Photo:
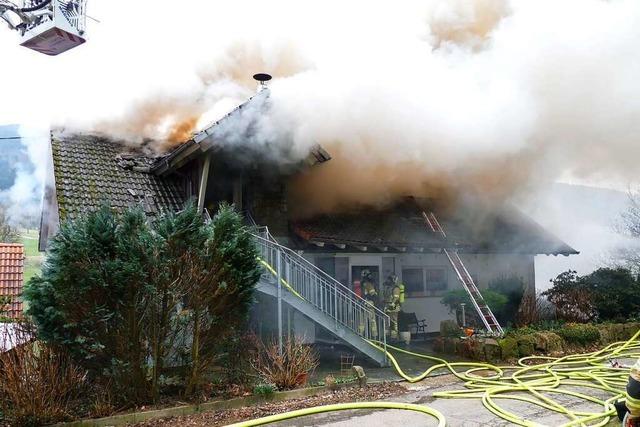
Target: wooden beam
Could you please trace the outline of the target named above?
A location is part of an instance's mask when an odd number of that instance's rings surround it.
[[[340,244],[336,243],[333,245],[340,249],[344,249],[346,248],[346,244]]]
[[[207,186],[209,175],[211,160],[211,155],[206,155],[202,169],[199,189],[198,200],[198,211],[201,215],[203,212]]]
[[[367,251],[368,247],[367,249],[367,246],[356,246],[356,248],[362,251]]]

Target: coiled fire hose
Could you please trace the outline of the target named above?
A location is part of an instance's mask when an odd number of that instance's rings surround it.
[[[518,425],[532,427],[541,425],[523,418],[499,405],[496,400],[514,400],[529,403],[566,416],[569,420],[563,427],[581,426],[598,427],[605,426],[616,412],[613,403],[626,397],[625,387],[630,369],[610,366],[609,359],[640,359],[640,329],[628,341],[613,343],[597,351],[560,357],[542,356],[530,356],[519,359],[516,366],[500,366],[478,362],[449,362],[444,359],[414,352],[388,345],[394,351],[437,363],[413,378],[404,372],[393,355],[382,348],[380,342],[370,341],[370,344],[386,354],[400,377],[411,383],[421,381],[437,370],[446,369],[463,382],[466,389],[432,393],[435,398],[478,398],[488,410],[498,417]],[[447,425],[443,413],[425,405],[391,402],[357,402],[313,407],[232,424],[232,427],[245,427],[256,426],[324,412],[359,409],[400,409],[420,412],[435,418],[439,427]],[[565,395],[602,406],[602,410],[598,412],[571,410],[548,395]],[[565,386],[576,388],[595,389],[609,393],[610,397],[603,400],[578,391],[562,388]],[[270,271],[275,272],[268,264],[262,261]],[[283,280],[288,289],[292,288]],[[455,368],[467,369],[459,371]]]

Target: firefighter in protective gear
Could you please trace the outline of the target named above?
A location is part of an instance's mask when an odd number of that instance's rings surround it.
[[[640,358],[631,368],[628,383],[626,387],[626,391],[627,393],[625,405],[629,412],[624,417],[623,424],[622,422],[623,427],[633,427],[640,426]]]
[[[390,317],[390,338],[394,340],[398,340],[398,315],[401,309],[402,304],[404,301],[404,285],[400,283],[396,275],[390,275],[385,284],[385,313]]]
[[[359,331],[362,336],[365,333],[366,325],[368,325],[369,337],[376,339],[378,332],[374,308],[378,298],[378,294],[370,271],[366,269],[362,271],[361,286],[363,295],[366,302],[372,309],[366,311],[360,318],[359,325]]]

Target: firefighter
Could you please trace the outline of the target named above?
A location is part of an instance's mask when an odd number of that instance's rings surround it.
[[[402,304],[404,301],[404,285],[400,283],[396,275],[390,275],[385,284],[385,313],[390,317],[390,329],[389,333],[392,340],[396,340],[399,338],[398,333],[398,315],[401,309]]]
[[[378,295],[373,278],[369,270],[366,269],[361,272],[361,286],[367,305],[370,305],[372,309],[367,311],[364,315],[360,317],[359,327],[359,331],[362,336],[365,332],[366,324],[368,324],[369,334],[371,338],[377,338],[377,326],[374,308],[378,299]]]
[[[631,368],[628,382],[626,388],[627,393],[625,406],[628,411],[624,417],[622,425],[624,427],[636,427],[640,426],[640,358]]]

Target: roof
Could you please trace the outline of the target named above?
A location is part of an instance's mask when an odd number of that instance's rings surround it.
[[[280,139],[289,137],[286,132],[281,129],[277,132],[270,128],[269,123],[263,121],[268,116],[264,113],[268,110],[270,92],[268,88],[264,88],[255,95],[218,120],[210,124],[196,134],[189,140],[179,145],[155,161],[151,168],[152,173],[159,175],[168,174],[193,159],[201,156],[206,152],[215,152],[220,156],[228,156],[230,163],[237,167],[252,167],[258,163],[262,164],[269,163],[280,168],[304,166],[310,166],[330,160],[331,156],[319,144],[310,148],[309,153],[300,154],[291,152],[294,148],[294,144],[283,144]],[[263,128],[267,129],[267,132],[256,131]],[[305,157],[302,162],[297,162],[301,157]]]
[[[153,216],[165,211],[177,211],[183,208],[184,198],[179,189],[170,178],[159,177],[149,173],[153,160],[145,156],[132,153],[123,143],[95,135],[71,135],[51,138],[57,204],[61,221],[75,218],[83,213],[95,210],[105,203],[119,211],[127,207],[138,205],[142,206],[146,214]]]
[[[382,209],[364,208],[347,213],[321,215],[291,222],[292,233],[297,237],[301,248],[318,250],[328,244],[345,251],[367,251],[371,252],[390,251],[412,252],[437,251],[443,248],[456,248],[462,252],[477,253],[507,253],[568,255],[579,253],[516,209],[507,207],[489,209],[477,204],[465,204],[452,211],[435,209],[435,204],[412,198],[406,198],[395,204]],[[430,230],[426,223],[422,213],[434,211],[447,237]]]
[[[19,298],[22,294],[24,277],[24,262],[25,258],[24,247],[22,244],[5,243],[0,243],[0,297],[9,297],[11,300],[9,304],[0,309],[1,316],[12,318],[21,318],[23,306]]]

